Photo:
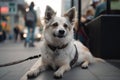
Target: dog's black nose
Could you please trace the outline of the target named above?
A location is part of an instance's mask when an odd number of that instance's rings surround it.
[[[63,30],[59,30],[60,35],[61,34],[64,34],[66,32]]]

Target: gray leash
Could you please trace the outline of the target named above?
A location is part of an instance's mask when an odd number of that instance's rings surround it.
[[[14,65],[22,62],[26,62],[24,61],[35,59],[41,57],[41,54],[33,56],[31,56],[25,59],[20,60],[8,63],[4,64],[0,64],[0,67],[4,67]]]

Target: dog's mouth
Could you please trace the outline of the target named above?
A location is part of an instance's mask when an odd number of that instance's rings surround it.
[[[61,29],[62,30],[59,30],[53,33],[53,36],[56,37],[60,38],[64,38],[66,34],[66,31]]]
[[[54,37],[63,38],[66,36],[61,34],[56,35],[55,32],[53,35]]]

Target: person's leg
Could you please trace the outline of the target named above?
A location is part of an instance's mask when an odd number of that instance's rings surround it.
[[[34,44],[34,37],[35,29],[35,25],[33,23],[32,27],[31,36],[31,42],[30,46],[32,47],[36,46]]]
[[[34,39],[35,27],[32,28],[32,33],[31,37],[32,45],[34,43]]]
[[[15,36],[15,40],[17,43],[18,37],[18,33],[16,33]]]
[[[26,47],[28,42],[29,44],[30,42],[30,28],[28,26],[27,31],[28,29],[26,40],[25,38],[25,42],[24,46]]]

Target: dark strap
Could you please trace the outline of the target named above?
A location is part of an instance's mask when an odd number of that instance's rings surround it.
[[[66,44],[60,47],[58,46],[53,46],[48,44],[48,47],[53,51],[55,51],[57,49],[61,49],[65,48],[68,44]]]
[[[24,62],[28,60],[36,59],[37,58],[41,57],[41,54],[33,56],[31,56],[25,59],[20,60],[8,63],[4,64],[0,64],[0,67],[4,67],[13,65]]]
[[[78,51],[76,45],[74,44],[76,51],[74,58],[70,63],[71,68],[77,61],[78,59]]]

